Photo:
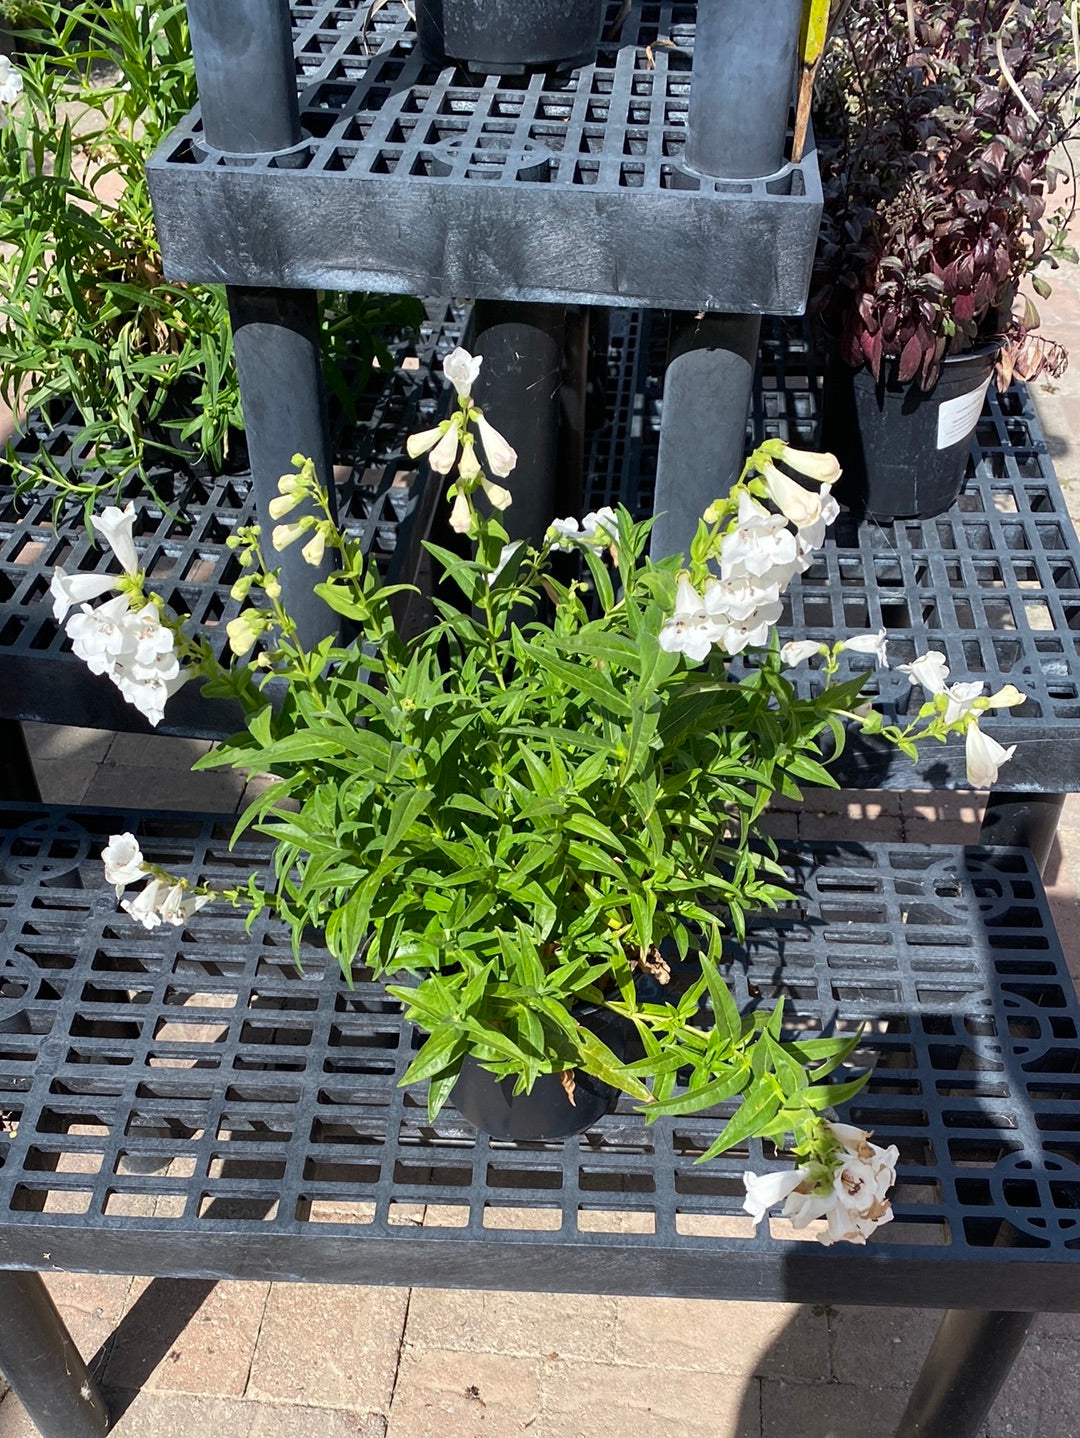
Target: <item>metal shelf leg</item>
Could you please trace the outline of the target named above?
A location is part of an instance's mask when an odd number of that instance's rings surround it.
[[[944,1315],[894,1438],[977,1438],[997,1394],[1022,1347],[1035,1315],[1031,1313],[953,1310]]]
[[[1045,868],[1053,843],[1066,795],[1055,793],[1024,793],[1004,791],[989,794],[980,834],[982,841],[989,844],[1024,846],[1030,850],[1041,873]]]
[[[95,1381],[90,1375],[39,1275],[31,1272],[0,1272],[0,1369],[44,1438],[99,1438],[109,1426],[109,1416]]]

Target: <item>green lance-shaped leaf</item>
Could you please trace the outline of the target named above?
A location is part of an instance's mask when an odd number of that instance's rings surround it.
[[[759,1132],[772,1121],[781,1106],[781,1097],[777,1090],[776,1080],[770,1075],[764,1075],[756,1080],[736,1111],[714,1143],[697,1159],[696,1163],[704,1163]]]

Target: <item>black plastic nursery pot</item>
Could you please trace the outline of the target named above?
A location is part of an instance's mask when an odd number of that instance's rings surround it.
[[[844,471],[836,490],[838,499],[859,515],[879,520],[934,517],[948,509],[956,500],[964,484],[971,444],[1000,347],[995,343],[946,358],[938,381],[929,392],[884,373],[877,381],[868,368],[853,369],[834,356],[826,366],[822,402],[822,447],[836,455]]]
[[[564,1138],[592,1127],[611,1105],[616,1095],[615,1089],[586,1074],[575,1072],[573,1103],[558,1074],[544,1075],[537,1079],[529,1093],[514,1095],[514,1079],[498,1080],[470,1056],[464,1060],[459,1078],[452,1092],[452,1101],[462,1115],[479,1130],[495,1138],[516,1141],[537,1141]]]
[[[510,74],[536,69],[570,69],[591,62],[595,57],[604,8],[604,0],[503,0],[415,0],[418,41],[425,57],[436,63],[456,62],[477,73]]]
[[[612,1107],[619,1091],[582,1070],[573,1071],[572,1096],[559,1074],[541,1075],[528,1093],[514,1095],[514,1078],[497,1079],[469,1055],[464,1061],[450,1098],[462,1115],[479,1130],[495,1138],[516,1141],[541,1141],[568,1137],[591,1127]],[[634,1034],[631,1024],[604,1008],[575,1009],[575,1016],[598,1036],[621,1059],[626,1057]]]

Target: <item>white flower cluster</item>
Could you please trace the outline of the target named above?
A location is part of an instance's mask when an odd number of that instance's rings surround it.
[[[943,716],[947,724],[965,723],[965,757],[968,782],[976,789],[988,789],[996,782],[1000,767],[1013,756],[1016,746],[1005,747],[979,728],[979,716],[988,709],[1012,707],[1023,703],[1027,696],[1012,683],[984,698],[985,684],[977,681],[948,684],[949,671],[944,653],[932,650],[917,658],[911,664],[898,666],[898,671],[906,674],[912,686],[919,685],[934,699],[944,696]]]
[[[5,55],[0,55],[0,107],[5,107],[13,105],[23,92],[23,82],[21,74],[13,65],[9,57]]]
[[[117,897],[129,886],[147,878],[151,880],[132,900],[121,900],[121,908],[150,931],[165,922],[180,927],[209,902],[210,895],[203,894],[185,897],[187,887],[183,881],[168,882],[164,877],[152,877],[152,871],[146,864],[135,836],[127,832],[111,836],[101,855],[104,866],[106,881],[115,885]]]
[[[894,1217],[887,1195],[896,1180],[897,1146],[883,1149],[869,1142],[869,1134],[854,1126],[827,1122],[824,1126],[836,1144],[832,1172],[822,1175],[810,1166],[758,1175],[748,1171],[743,1175],[746,1197],[742,1206],[758,1225],[773,1205],[783,1202],[782,1216],[789,1219],[797,1230],[817,1220],[825,1219],[826,1227],[814,1234],[826,1247],[842,1240],[863,1245],[874,1230]]]
[[[695,662],[703,662],[714,645],[730,656],[767,642],[768,633],[783,613],[780,598],[794,576],[810,567],[814,549],[820,546],[840,510],[830,490],[840,471],[834,456],[814,455],[786,448],[781,458],[791,467],[820,484],[816,491],[801,485],[768,461],[761,471],[768,497],[780,512],[769,511],[744,490],[740,492],[736,526],[720,539],[720,578],[710,578],[700,593],[685,573],[679,578],[674,612],[662,627],[658,642],[666,651],[682,653]]]
[[[138,583],[96,607],[87,602],[121,586],[116,576],[93,573],[67,574],[62,566],[55,567],[50,586],[54,615],[71,640],[74,652],[96,674],[106,675],[120,690],[123,696],[155,726],[163,719],[166,701],[186,681],[176,654],[173,632],[162,623],[157,605],[150,600],[133,607],[131,590],[142,599]],[[130,502],[124,511],[111,505],[95,518],[95,531],[107,541],[129,578],[137,579],[139,568],[133,537],[134,505]],[[77,612],[67,617],[72,605],[80,605]]]
[[[458,534],[470,532],[472,518],[467,496],[478,484],[493,508],[502,511],[510,506],[513,497],[508,489],[491,481],[481,467],[476,452],[475,438],[467,426],[475,424],[488,468],[498,478],[507,478],[517,463],[517,453],[502,434],[491,425],[481,410],[471,404],[471,392],[481,368],[483,358],[458,347],[443,361],[443,375],[454,386],[460,405],[449,419],[430,429],[409,437],[406,446],[409,457],[416,458],[426,454],[429,466],[436,474],[448,475],[457,463],[459,484],[449,523]]]
[[[604,506],[596,511],[590,511],[580,522],[574,518],[555,519],[547,531],[546,537],[550,548],[570,552],[580,543],[595,549],[601,550],[610,546],[618,540],[618,519],[611,506]]]

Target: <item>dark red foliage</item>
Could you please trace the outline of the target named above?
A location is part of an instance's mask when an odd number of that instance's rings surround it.
[[[1046,192],[1052,187],[1050,152],[1069,131],[1069,97],[1076,78],[1064,8],[1057,0],[915,0],[916,30],[913,44],[905,0],[856,0],[823,70],[816,117],[825,201],[811,306],[839,340],[842,356],[852,365],[868,364],[876,375],[895,363],[899,378],[932,388],[945,353],[997,334],[1013,352],[1012,370],[1061,362],[1061,354],[1026,343],[1039,318],[1030,305],[1014,318],[1018,282],[1041,263],[1065,255],[1062,221],[1046,225]],[[1024,101],[1007,82],[997,51],[999,34],[1006,67]]]

